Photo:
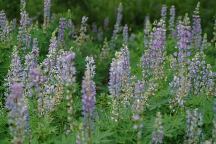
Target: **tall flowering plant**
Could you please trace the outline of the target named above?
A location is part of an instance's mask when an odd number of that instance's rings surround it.
[[[51,14],[51,0],[44,0],[44,27],[47,27],[50,22]]]
[[[84,122],[85,136],[88,144],[92,144],[92,135],[93,123],[95,107],[96,99],[96,87],[94,82],[93,79],[95,75],[95,63],[93,57],[88,57],[87,55],[86,60],[86,69],[82,82],[82,105]]]
[[[74,126],[73,121],[74,112],[73,109],[73,96],[75,80],[75,76],[76,70],[74,66],[75,54],[76,53],[70,52],[62,51],[62,53],[57,59],[57,73],[59,80],[62,85],[64,89],[64,95],[67,102],[67,117],[69,127],[68,125],[66,132],[66,133],[70,133],[74,128],[72,127]]]
[[[201,47],[202,39],[202,33],[201,22],[200,13],[199,15],[200,7],[200,3],[199,1],[193,14],[192,32],[192,39],[194,44],[195,50],[196,52],[198,48],[198,51]]]
[[[24,98],[24,90],[23,85],[22,83],[14,82],[10,87],[10,91],[8,97],[7,95],[6,104],[6,108],[9,110],[8,115],[8,123],[10,127],[10,131],[12,138],[13,136],[12,143],[17,144],[23,143],[25,138],[29,131],[29,116],[27,104]]]
[[[187,14],[186,14],[183,21],[180,20],[178,23],[177,28],[177,45],[178,51],[179,52],[175,53],[176,59],[174,59],[174,60],[171,67],[174,69],[175,73],[174,77],[171,83],[170,82],[171,93],[176,96],[170,101],[170,107],[173,111],[175,110],[174,107],[178,106],[183,107],[184,105],[184,100],[185,98],[188,94],[189,93],[191,84],[190,81],[188,74],[188,68],[187,68],[190,62],[189,57],[191,54],[190,48],[191,40],[191,31],[190,22]]]

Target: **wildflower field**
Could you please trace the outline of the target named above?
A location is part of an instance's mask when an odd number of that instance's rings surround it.
[[[200,8],[203,3],[197,3],[190,14],[186,10],[184,15],[179,15],[175,5],[161,5],[160,16],[154,19],[151,18],[151,13],[143,17],[144,25],[143,29],[135,30],[124,19],[123,11],[128,8],[124,2],[118,4],[112,12],[116,12],[114,25],[110,22],[109,17],[104,17],[104,21],[99,24],[90,22],[91,17],[84,16],[75,24],[73,9],[69,10],[62,14],[53,13],[51,6],[55,3],[51,0],[43,0],[43,18],[42,22],[29,15],[27,8],[28,1],[21,0],[19,5],[20,9],[19,16],[15,19],[8,18],[4,10],[0,10],[0,144],[124,144],[216,144],[216,19],[214,26],[208,27],[211,33],[209,38],[205,32],[200,15]]]

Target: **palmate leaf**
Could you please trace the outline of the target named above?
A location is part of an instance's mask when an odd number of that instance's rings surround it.
[[[95,144],[108,144],[112,141],[111,140],[109,137],[113,135],[113,132],[109,131],[101,131],[98,129],[96,129],[94,134],[93,141]]]
[[[42,142],[48,139],[53,135],[55,134],[57,129],[56,127],[51,125],[51,123],[53,119],[48,116],[44,116],[46,117],[39,118],[37,122],[36,124],[35,122],[35,126],[34,129],[32,129],[33,138],[34,136],[37,140],[38,141]]]

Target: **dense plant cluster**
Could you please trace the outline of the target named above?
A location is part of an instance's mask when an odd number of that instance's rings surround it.
[[[150,143],[154,144],[171,143],[197,144],[202,143],[216,143],[216,59],[215,31],[214,38],[209,42],[201,27],[200,8],[200,2],[196,6],[191,19],[187,13],[183,16],[176,17],[175,5],[168,7],[164,4],[161,9],[161,16],[153,22],[146,16],[143,31],[134,34],[130,25],[122,23],[124,7],[120,2],[117,11],[116,22],[113,28],[113,32],[110,36],[109,20],[105,19],[103,25],[92,24],[88,23],[89,18],[85,16],[82,17],[80,25],[74,25],[70,11],[64,15],[56,15],[51,13],[52,0],[44,0],[44,23],[40,24],[30,17],[26,9],[26,0],[20,0],[20,20],[18,25],[15,20],[9,21],[4,11],[0,11],[0,49],[6,61],[1,61],[1,65],[8,74],[2,73],[0,107],[0,143],[12,143],[16,144],[29,143],[61,143],[91,144],[114,143],[134,143],[141,144]]]

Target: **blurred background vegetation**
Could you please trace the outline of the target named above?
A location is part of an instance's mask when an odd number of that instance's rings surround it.
[[[160,16],[160,11],[162,4],[166,4],[168,7],[175,4],[177,11],[177,15],[183,15],[187,12],[191,15],[198,1],[198,0],[56,0],[52,0],[52,13],[65,13],[69,8],[71,11],[74,23],[79,23],[82,16],[88,16],[90,22],[95,22],[99,24],[103,23],[104,18],[109,17],[110,23],[113,24],[115,20],[116,11],[119,3],[122,2],[124,7],[124,15],[123,22],[127,24],[135,29],[143,28],[143,22],[146,15],[149,15],[152,21]],[[204,31],[208,33],[211,37],[211,33],[214,22],[216,11],[215,6],[216,8],[216,0],[199,0],[201,4],[201,10],[202,24]],[[31,17],[38,20],[42,23],[43,17],[43,0],[27,0],[27,9]],[[19,6],[20,0],[11,0],[10,2],[7,0],[0,0],[0,10],[4,9],[6,11],[7,15],[10,19],[19,17]]]
[[[52,13],[63,13],[70,9],[72,13],[73,21],[78,24],[80,20],[83,15],[88,16],[90,22],[95,22],[98,24],[103,23],[103,18],[109,17],[111,25],[115,22],[115,16],[117,7],[120,2],[122,2],[124,7],[124,16],[123,21],[133,28],[138,29],[143,27],[143,23],[145,15],[149,15],[152,21],[160,16],[160,11],[162,4],[166,4],[168,6],[175,5],[177,10],[177,15],[183,15],[187,12],[191,15],[198,1],[199,0],[52,0]],[[204,31],[208,33],[211,37],[211,33],[213,25],[216,12],[216,0],[200,0],[201,4],[201,14],[203,27]],[[38,20],[42,23],[43,15],[43,0],[27,0],[27,9],[31,17]],[[0,0],[0,9],[4,9],[10,19],[19,17],[19,0],[9,0]]]

